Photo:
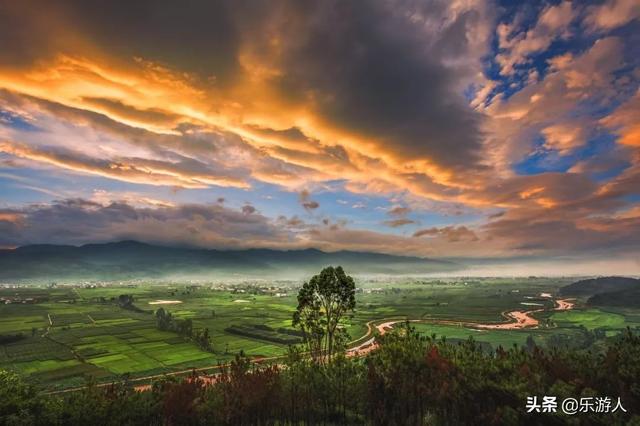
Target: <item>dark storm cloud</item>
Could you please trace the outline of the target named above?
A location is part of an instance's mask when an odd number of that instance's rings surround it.
[[[31,9],[27,3],[32,3],[31,2],[0,2],[0,65],[25,66],[54,54],[60,40],[54,34],[60,35],[60,27],[56,11],[46,7],[43,1],[39,12]],[[46,8],[49,13],[43,13]]]
[[[453,26],[459,26],[458,31],[446,32],[433,40],[425,40],[424,23],[410,21],[413,13],[422,12],[414,3],[398,2],[372,2],[364,4],[353,2],[290,2],[286,13],[292,23],[281,30],[284,43],[282,66],[284,72],[279,84],[291,97],[302,96],[311,97],[322,115],[342,127],[372,140],[403,158],[430,158],[441,164],[449,165],[474,164],[477,158],[481,135],[478,128],[478,117],[458,94],[459,75],[457,70],[444,64],[442,50],[448,44],[458,52],[464,50],[466,39],[464,28],[468,14],[459,16]],[[431,2],[424,8],[431,14],[443,8],[440,2]]]
[[[58,3],[71,22],[94,43],[105,47],[116,54],[126,57],[152,58],[161,63],[177,66],[182,70],[196,74],[204,78],[211,77],[223,81],[232,77],[237,69],[238,34],[232,14],[233,1],[209,1],[201,0],[181,2],[166,0],[110,1],[92,0],[66,0]]]

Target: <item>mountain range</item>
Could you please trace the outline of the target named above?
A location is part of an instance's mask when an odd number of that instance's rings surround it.
[[[315,273],[326,265],[342,265],[349,274],[411,274],[450,271],[463,268],[459,263],[416,257],[349,251],[326,252],[315,249],[291,250],[284,251],[269,249],[224,250],[160,246],[133,241],[118,242],[77,246],[61,245],[31,245],[10,249],[0,250],[0,280],[65,280],[88,279],[114,280],[144,278],[211,278],[235,276],[260,277],[300,277]]]

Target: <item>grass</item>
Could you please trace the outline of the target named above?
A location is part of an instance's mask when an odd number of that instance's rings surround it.
[[[411,324],[420,332],[429,336],[436,335],[436,339],[444,337],[448,340],[467,340],[470,336],[479,342],[491,344],[494,349],[499,346],[506,347],[510,347],[515,344],[524,345],[529,335],[532,335],[536,341],[541,340],[542,336],[541,333],[527,330],[518,331],[514,330],[480,330],[456,326],[434,324],[418,323]]]
[[[38,288],[0,289],[0,296],[40,297],[39,303],[0,305],[0,334],[22,333],[27,337],[18,342],[0,346],[0,367],[19,371],[44,388],[57,388],[81,384],[87,376],[106,381],[127,373],[134,377],[215,365],[230,360],[240,351],[257,358],[282,355],[287,345],[270,340],[267,335],[246,336],[227,331],[232,326],[241,328],[265,325],[274,330],[291,327],[291,318],[296,306],[296,283],[278,283],[277,286],[289,286],[286,298],[256,293],[251,285],[237,286],[247,292],[191,287],[184,283],[158,284],[138,283],[134,286],[115,286],[95,288]],[[502,311],[528,308],[521,303],[542,303],[551,308],[552,303],[539,297],[542,292],[555,293],[567,280],[533,278],[529,279],[488,279],[476,280],[358,279],[357,310],[344,323],[353,340],[362,336],[367,332],[366,322],[385,318],[442,319],[475,322],[503,321]],[[470,336],[493,347],[524,343],[530,334],[539,343],[555,333],[572,334],[580,324],[588,328],[605,328],[610,333],[626,325],[640,325],[640,311],[620,309],[610,312],[594,309],[580,309],[568,312],[542,313],[541,318],[550,318],[557,328],[533,330],[491,330],[479,331],[459,326],[413,323],[420,332],[464,340]],[[174,333],[158,330],[152,313],[161,306],[176,317],[192,319],[194,329],[209,328],[215,353],[206,352]],[[114,300],[121,294],[134,294],[136,306],[146,312],[136,312],[119,308]],[[181,304],[149,305],[155,300],[180,300]],[[47,337],[40,336],[48,330]]]
[[[582,310],[576,310],[559,312],[552,314],[551,319],[561,326],[575,325],[584,327],[591,330],[596,328],[613,329],[620,329],[625,328],[628,324],[624,315],[615,313],[606,312],[599,309],[586,309]]]

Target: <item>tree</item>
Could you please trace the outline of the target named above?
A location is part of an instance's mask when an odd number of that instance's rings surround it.
[[[213,347],[211,341],[211,339],[208,328],[205,328],[198,331],[195,336],[195,342],[199,345],[201,349],[211,352],[213,352]]]
[[[173,324],[173,319],[171,314],[163,308],[159,308],[155,313],[157,326],[161,330],[166,331],[171,329]]]
[[[341,336],[339,325],[344,314],[355,309],[356,304],[355,297],[355,284],[353,279],[345,273],[341,266],[335,268],[331,266],[324,269],[303,285],[298,294],[298,305],[293,317],[293,325],[299,327],[303,333],[312,357],[317,361],[331,358],[335,351],[337,342]]]
[[[122,294],[118,296],[118,305],[121,307],[126,309],[131,307],[133,305],[134,299],[132,295]]]
[[[185,319],[183,320],[175,321],[177,333],[185,337],[191,338],[193,334],[193,321],[190,319]]]
[[[532,335],[529,334],[526,340],[526,346],[525,346],[527,351],[532,352],[534,351],[537,345],[536,344]]]

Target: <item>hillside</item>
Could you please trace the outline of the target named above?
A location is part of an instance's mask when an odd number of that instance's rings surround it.
[[[597,294],[617,292],[640,287],[640,280],[634,278],[610,276],[611,277],[601,277],[590,279],[581,280],[560,288],[560,294],[563,296],[592,296]]]
[[[340,264],[351,273],[374,273],[403,274],[448,271],[460,269],[460,265],[452,262],[413,257],[351,251],[325,252],[315,249],[281,251],[268,249],[222,250],[157,246],[134,241],[76,246],[50,245],[30,245],[11,250],[0,250],[0,279],[62,280],[67,279],[121,279],[173,277],[197,277],[208,276],[212,278],[230,276],[297,276],[318,270],[324,266]]]
[[[609,306],[635,308],[640,308],[640,284],[638,286],[624,290],[597,294],[589,298],[587,304],[595,306]]]

